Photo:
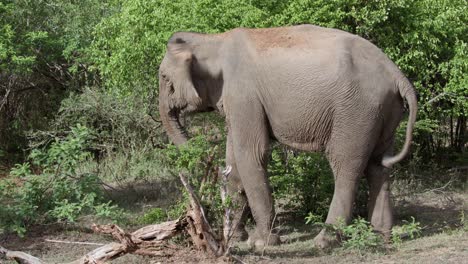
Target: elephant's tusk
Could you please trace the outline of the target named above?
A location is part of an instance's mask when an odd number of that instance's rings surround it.
[[[228,165],[222,172],[223,175],[228,176],[232,170],[232,166]]]

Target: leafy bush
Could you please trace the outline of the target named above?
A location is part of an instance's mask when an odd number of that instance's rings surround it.
[[[213,226],[222,225],[223,214],[225,206],[232,206],[222,202],[220,192],[220,187],[223,181],[218,176],[218,168],[222,164],[225,151],[222,143],[218,142],[208,141],[205,136],[201,135],[192,138],[185,144],[179,147],[171,145],[165,150],[169,162],[172,166],[171,170],[177,175],[180,173],[186,174],[189,182],[193,187],[206,211],[207,216]],[[181,204],[187,204],[188,200],[188,196],[185,192],[183,199],[172,208],[172,215],[180,216]]]
[[[407,236],[411,239],[418,237],[421,233],[422,228],[420,227],[420,223],[415,221],[415,217],[411,217],[412,221],[410,222],[406,221],[405,220],[403,225],[399,226],[394,226],[392,229],[392,235],[391,239],[394,245],[398,247],[401,245],[402,241],[402,235]]]
[[[100,188],[100,181],[95,173],[83,171],[79,167],[90,158],[90,153],[86,151],[87,143],[92,136],[86,127],[78,125],[71,129],[70,134],[63,139],[54,141],[47,149],[34,149],[30,155],[30,162],[16,165],[11,171],[10,176],[0,180],[0,202],[4,205],[0,209],[0,226],[7,231],[14,231],[21,235],[25,233],[28,226],[52,222],[75,222],[79,216],[88,213],[93,213],[99,216],[116,217],[121,213],[109,202],[104,202],[103,195]]]
[[[62,101],[58,114],[51,124],[48,131],[37,131],[29,136],[34,148],[48,143],[53,137],[60,136],[71,126],[77,123],[82,124],[93,131],[94,137],[90,139],[89,146],[102,154],[129,149],[137,149],[153,143],[156,144],[161,143],[161,131],[157,129],[162,125],[157,121],[148,112],[148,102],[143,98],[132,98],[134,105],[128,104],[127,101],[116,98],[102,89],[95,87],[85,87],[81,93],[73,93],[66,99]]]
[[[270,176],[270,180],[274,196],[277,201],[284,203],[284,206],[297,210],[302,214],[310,213],[321,216],[322,218],[326,217],[333,193],[334,187],[333,175],[327,160],[322,154],[316,153],[298,153],[277,147],[272,150],[272,158],[268,168]]]
[[[312,224],[323,227],[330,232],[338,234],[342,245],[344,249],[349,250],[357,251],[361,253],[368,251],[373,251],[382,249],[384,245],[384,241],[382,236],[375,232],[371,224],[361,217],[356,218],[348,225],[346,225],[343,219],[338,219],[337,223],[332,225],[323,223],[320,216],[309,213],[305,219],[307,224]],[[399,226],[393,226],[391,234],[391,241],[396,248],[400,247],[402,242],[402,236],[407,236],[411,239],[414,239],[420,235],[422,229],[419,222],[416,222],[414,217],[411,217],[412,221],[411,222],[405,221],[403,225]]]
[[[19,162],[11,158],[18,155],[21,160],[25,158],[22,152],[28,142],[26,132],[33,129],[48,129],[47,123],[54,118],[61,101],[72,91],[85,84],[94,84],[98,82],[98,75],[91,73],[85,62],[85,50],[90,44],[94,37],[90,33],[99,21],[114,10],[107,5],[111,1],[89,0],[76,1],[50,0],[26,0],[22,1],[8,0],[1,0],[0,5],[0,95],[1,99],[0,116],[0,148],[10,153],[4,158],[11,162]]]
[[[161,208],[153,208],[148,211],[142,216],[140,217],[138,222],[142,223],[143,224],[156,224],[165,221],[167,218],[167,213]]]
[[[338,233],[342,235],[342,244],[344,249],[355,250],[360,252],[364,251],[375,250],[382,246],[383,246],[383,241],[381,236],[373,231],[373,229],[369,222],[364,219],[359,217],[353,220],[353,222],[349,225],[345,225],[344,221],[339,221],[334,227]]]

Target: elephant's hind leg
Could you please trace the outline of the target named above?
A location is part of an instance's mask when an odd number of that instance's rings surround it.
[[[388,169],[384,168],[380,163],[380,161],[370,161],[366,171],[366,175],[369,186],[369,198],[368,207],[369,219],[374,229],[375,230],[383,235],[385,239],[389,239],[391,234],[391,229],[393,225],[393,207],[390,195],[390,191],[389,174]]]
[[[335,178],[335,187],[332,200],[325,224],[336,224],[340,221],[344,221],[346,225],[349,224],[351,220],[353,207],[359,181],[364,169],[366,160],[361,158],[357,158],[353,160],[343,158],[329,157],[330,162]],[[338,243],[337,235],[325,229],[324,229],[314,238],[314,244],[319,248],[328,248]]]
[[[351,223],[353,209],[360,178],[362,177],[367,166],[377,140],[376,133],[379,129],[376,120],[369,119],[365,116],[348,122],[340,123],[341,127],[336,127],[334,132],[329,140],[330,144],[327,148],[326,152],[335,180],[335,187],[332,200],[326,220],[326,224],[337,224],[340,220],[347,224]],[[338,242],[337,235],[323,229],[315,239],[315,245],[320,248],[324,248],[332,246]]]

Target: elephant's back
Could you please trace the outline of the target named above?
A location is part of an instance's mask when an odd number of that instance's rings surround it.
[[[299,50],[303,51],[308,50],[317,50],[333,48],[335,42],[344,37],[353,37],[354,35],[340,30],[327,28],[311,25],[299,25],[297,26],[255,29],[243,28],[234,29],[231,33],[233,38],[239,38],[243,39],[243,43],[252,54],[261,56],[277,52],[281,52],[285,50]]]

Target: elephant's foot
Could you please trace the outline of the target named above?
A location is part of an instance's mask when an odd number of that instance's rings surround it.
[[[382,239],[382,241],[386,244],[390,244],[391,242],[391,230],[378,230],[374,229],[374,232],[379,235]]]
[[[256,234],[256,232],[250,236],[247,242],[250,247],[256,250],[262,250],[267,246],[271,246],[278,245],[281,243],[279,235],[277,234],[272,233],[265,236],[260,236]]]
[[[320,233],[314,238],[314,246],[320,249],[326,249],[335,247],[339,245],[339,240],[338,242],[337,235],[333,232],[327,231],[326,229],[322,229]]]

